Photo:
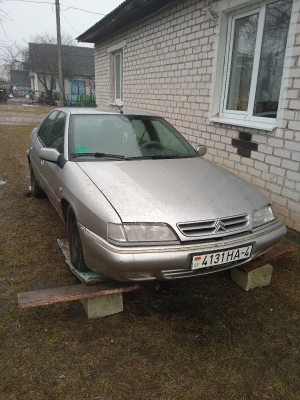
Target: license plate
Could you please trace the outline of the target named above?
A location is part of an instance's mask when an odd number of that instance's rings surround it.
[[[197,255],[193,256],[192,263],[192,270],[225,264],[230,263],[234,263],[237,261],[249,258],[251,254],[252,244],[248,246],[227,250],[220,252],[215,252],[201,255]]]

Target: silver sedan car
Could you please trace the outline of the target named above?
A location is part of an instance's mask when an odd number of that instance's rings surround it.
[[[66,226],[73,266],[80,271],[93,270],[108,278],[121,281],[139,281],[166,280],[197,276],[231,268],[247,262],[263,254],[285,235],[287,227],[278,219],[271,200],[254,187],[237,176],[203,158],[206,151],[205,145],[194,149],[180,133],[163,118],[142,112],[122,112],[75,108],[62,108],[51,111],[39,127],[31,132],[28,153],[32,194],[37,197],[47,194]]]

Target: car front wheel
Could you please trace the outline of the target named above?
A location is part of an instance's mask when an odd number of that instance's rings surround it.
[[[34,173],[31,164],[30,166],[30,176],[31,192],[34,197],[39,198],[45,197],[45,193],[42,188],[38,185],[36,177]]]
[[[67,213],[67,230],[69,243],[71,262],[75,269],[81,272],[87,271],[89,270],[85,263],[84,258],[81,241],[79,232],[76,218],[74,213],[71,207],[69,207]]]

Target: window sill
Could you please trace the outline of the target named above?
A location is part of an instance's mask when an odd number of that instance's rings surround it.
[[[222,124],[233,125],[241,127],[253,128],[254,129],[269,131],[273,131],[275,129],[276,125],[276,120],[274,119],[268,119],[271,121],[252,121],[233,118],[223,117],[211,117],[210,119],[209,117],[209,122],[214,122]]]

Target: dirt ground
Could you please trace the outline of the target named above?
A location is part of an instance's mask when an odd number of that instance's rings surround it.
[[[55,107],[41,105],[21,104],[22,103],[16,104],[8,104],[0,103],[0,125],[29,125],[39,123],[50,110]]]
[[[30,131],[52,108],[47,106],[39,107],[0,105],[0,346],[0,400],[180,400],[300,400],[300,246],[297,242],[298,235],[285,240],[299,250],[272,263],[274,270],[270,286],[245,292],[231,280],[229,270],[202,277],[157,285],[146,285],[142,291],[124,294],[124,309],[122,313],[100,319],[88,320],[79,300],[29,309],[19,310],[17,306],[17,292],[80,284],[67,268],[56,240],[66,235],[65,228],[48,199],[34,199],[29,192],[29,174],[26,155]]]

